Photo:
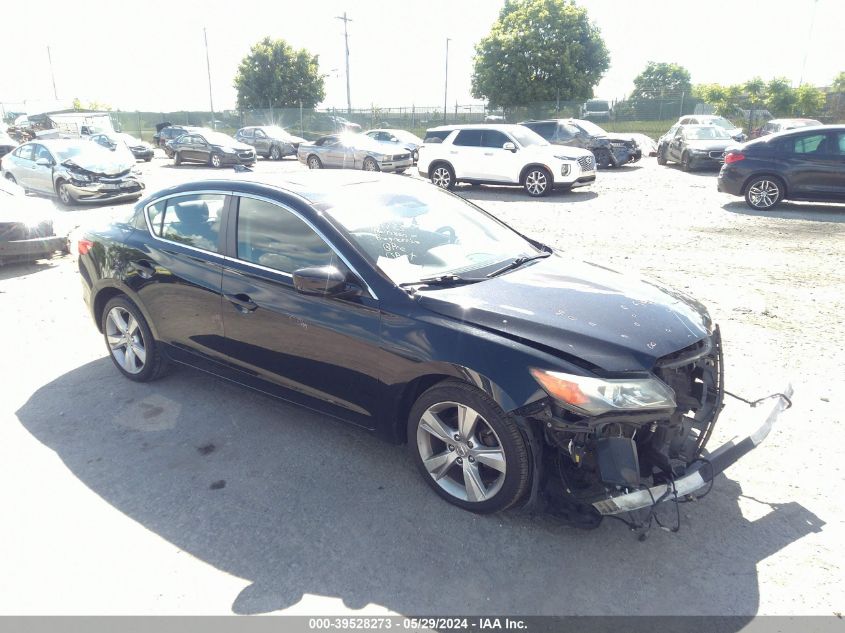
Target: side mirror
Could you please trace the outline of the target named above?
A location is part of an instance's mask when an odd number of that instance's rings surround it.
[[[363,293],[361,287],[355,283],[348,281],[346,274],[334,266],[323,266],[321,267],[307,267],[296,270],[293,274],[293,281],[295,289],[299,292],[308,295],[330,297],[345,297],[358,296]]]
[[[38,158],[35,162],[35,164],[39,166],[48,167],[52,166],[52,162],[50,159],[41,157],[43,158]]]
[[[503,149],[509,151],[514,152],[518,151],[514,143],[510,142],[505,142],[502,147]]]

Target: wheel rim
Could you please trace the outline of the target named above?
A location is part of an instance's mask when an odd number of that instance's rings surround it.
[[[442,402],[429,407],[422,416],[417,429],[417,446],[424,466],[437,485],[451,496],[467,502],[478,503],[491,499],[501,490],[506,474],[506,460],[504,450],[496,433],[483,417],[471,407],[456,402]]]
[[[364,170],[369,171],[376,171],[377,167],[376,162],[371,159],[369,159],[365,161],[364,166]]]
[[[129,311],[121,307],[114,307],[109,311],[106,321],[106,338],[112,355],[119,365],[130,374],[138,374],[144,369],[146,360],[146,348],[141,330],[138,322]]]
[[[752,205],[756,208],[764,209],[773,206],[778,200],[780,192],[779,187],[772,181],[766,180],[762,180],[754,183],[749,190],[749,198]]]
[[[66,184],[62,183],[59,187],[59,197],[62,202],[66,204],[70,203],[70,196]]]
[[[320,168],[320,164],[319,160],[315,157],[311,157],[308,162],[308,165],[310,169],[318,169]]]
[[[221,163],[221,160],[219,156],[215,155],[213,155],[211,161],[213,166],[215,167],[219,167]]]
[[[525,185],[528,192],[533,195],[539,195],[546,191],[548,184],[548,180],[545,173],[539,170],[530,171],[526,178]]]
[[[432,182],[436,185],[442,188],[448,188],[451,182],[451,174],[447,168],[443,167],[439,167],[434,170],[432,177]]]
[[[280,152],[278,148],[279,147],[273,147],[271,151],[271,159],[274,160],[278,160],[280,157]]]

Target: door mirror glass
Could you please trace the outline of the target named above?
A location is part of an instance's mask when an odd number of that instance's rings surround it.
[[[52,161],[50,159],[41,157],[43,158],[38,158],[35,162],[36,165],[45,167],[49,167],[52,165]]]
[[[514,152],[517,150],[516,145],[512,142],[507,142],[503,144],[502,148],[509,151]]]
[[[309,295],[331,297],[344,297],[357,296],[361,294],[360,286],[347,280],[347,275],[335,266],[321,266],[319,267],[309,267],[297,269],[293,274],[293,283],[297,291]]]

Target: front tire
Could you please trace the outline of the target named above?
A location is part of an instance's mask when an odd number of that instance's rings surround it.
[[[7,173],[5,177],[6,177],[7,180],[14,184],[17,184],[17,182],[13,174],[9,173]]]
[[[540,197],[548,195],[552,187],[552,175],[547,169],[540,167],[531,167],[526,172],[523,178],[523,187],[527,194],[532,197]]]
[[[437,164],[431,172],[430,178],[431,182],[441,188],[448,190],[453,189],[455,182],[455,175],[450,166],[440,163],[442,164]]]
[[[173,155],[174,165],[178,166],[181,165],[182,161],[180,153],[177,151],[173,153]]]
[[[425,391],[413,406],[408,420],[408,442],[418,469],[425,480],[439,496],[458,507],[481,514],[503,511],[520,501],[528,490],[530,479],[529,451],[525,440],[516,425],[488,395],[471,385],[453,380],[447,380]]]
[[[113,362],[119,371],[128,379],[139,382],[148,382],[161,376],[166,368],[166,363],[146,321],[137,306],[125,296],[117,296],[109,301],[104,308],[102,318],[102,329],[107,348]]]
[[[656,161],[658,165],[663,166],[667,164],[667,161],[665,148],[660,148],[657,153]]]
[[[269,158],[274,161],[281,160],[282,154],[280,149],[276,144],[271,149],[269,154]]]
[[[749,182],[746,188],[745,199],[748,206],[755,210],[767,211],[777,205],[783,198],[785,190],[783,182],[778,178],[771,176],[764,176],[760,177],[756,177]]]
[[[689,172],[693,170],[692,164],[692,160],[688,152],[683,152],[681,159],[681,169],[685,172]]]
[[[56,185],[56,192],[61,203],[66,206],[72,206],[76,204],[76,201],[73,197],[70,192],[68,183],[63,180],[59,180]]]
[[[369,171],[373,172],[380,171],[380,168],[377,162],[372,157],[366,157],[363,163],[363,171]]]
[[[313,155],[307,159],[307,166],[311,169],[322,169],[322,164],[320,160],[317,156]]]
[[[222,159],[219,154],[213,153],[210,157],[209,161],[211,166],[214,168],[222,168]]]

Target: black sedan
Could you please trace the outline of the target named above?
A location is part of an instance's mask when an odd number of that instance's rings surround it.
[[[152,145],[125,133],[99,133],[90,137],[90,140],[110,150],[115,150],[121,146],[127,147],[134,157],[138,160],[143,160],[149,163],[154,156],[154,151]]]
[[[628,135],[610,135],[602,128],[590,121],[574,119],[554,119],[539,121],[525,121],[520,124],[531,129],[553,145],[560,145],[578,147],[589,150],[594,154],[597,168],[617,167],[632,162],[638,161],[642,156],[642,152],[637,143]]]
[[[255,151],[251,146],[241,142],[223,133],[207,131],[194,131],[183,135],[176,139],[167,142],[168,153],[172,155],[175,165],[179,165],[185,162],[195,162],[204,163],[216,168],[222,167],[226,165],[253,165],[256,161]]]
[[[171,362],[194,366],[256,389],[351,422],[393,443],[406,443],[423,478],[443,499],[470,511],[486,513],[543,499],[585,525],[596,525],[603,515],[622,513],[694,492],[763,439],[785,401],[778,399],[760,430],[739,445],[728,445],[699,459],[722,406],[724,391],[720,334],[702,305],[681,294],[597,266],[573,261],[542,243],[524,237],[473,204],[425,182],[357,172],[307,172],[282,187],[242,180],[192,182],[162,191],[141,202],[129,220],[83,236],[79,243],[79,265],[85,298],[117,371],[133,381],[148,381],[160,376]]]
[[[676,130],[673,137],[665,142],[663,149],[658,152],[657,161],[658,165],[664,165],[669,161],[679,163],[683,171],[690,171],[706,167],[718,167],[724,161],[725,149],[737,143],[724,128],[716,126],[706,125],[679,125]]]
[[[769,135],[730,149],[725,158],[725,163],[719,174],[717,187],[719,191],[743,197],[751,208],[758,210],[769,210],[784,199],[827,202],[845,202],[845,126],[832,126],[807,127],[797,130]]]

